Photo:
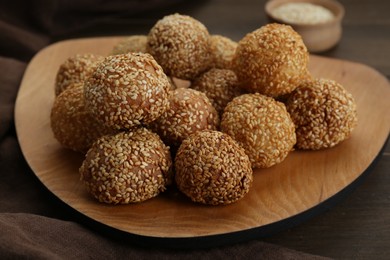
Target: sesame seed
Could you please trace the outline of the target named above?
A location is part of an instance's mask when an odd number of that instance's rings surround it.
[[[330,21],[334,19],[334,14],[328,9],[322,6],[316,4],[308,3],[287,3],[279,6],[272,10],[272,15],[276,18],[281,20],[287,23],[300,24],[314,24],[325,23]]]
[[[91,54],[77,54],[70,57],[63,62],[60,66],[57,72],[55,80],[55,95],[58,96],[62,92],[69,86],[74,83],[83,83],[92,73],[96,67],[98,63],[102,61],[104,57],[99,55]]]
[[[170,82],[160,66],[156,62],[150,54],[140,53],[129,53],[106,57],[103,62],[101,62],[85,85],[85,98],[87,107],[96,117],[98,121],[110,128],[119,129],[130,129],[137,126],[151,122],[158,118],[167,108],[168,104],[168,92],[170,88]],[[118,76],[114,79],[108,76]]]
[[[296,143],[295,127],[288,113],[284,104],[266,96],[257,93],[255,94],[245,94],[235,98],[227,105],[221,119],[221,131],[228,134],[244,148],[251,161],[253,167],[258,168],[268,168],[283,161]]]
[[[336,145],[349,137],[352,131],[355,127],[357,123],[357,115],[356,104],[351,94],[345,90],[343,86],[333,80],[317,78],[313,80],[304,82],[293,92],[289,96],[286,103],[286,106],[296,127],[297,143],[297,147],[301,149],[306,149],[315,150],[332,147]]]
[[[190,88],[203,92],[208,97],[213,105],[217,111],[219,115],[221,115],[227,103],[231,101],[235,97],[240,95],[244,93],[239,87],[239,83],[236,75],[233,71],[225,69],[215,69],[215,68],[206,72],[194,80]]]
[[[183,79],[187,79],[191,80],[209,68],[212,60],[209,42],[209,33],[206,27],[199,21],[189,16],[177,14],[173,14],[164,17],[155,24],[151,29],[148,35],[147,46],[147,51],[153,55],[153,56],[162,67],[167,75]]]
[[[171,169],[172,162],[169,149],[161,140],[157,134],[153,133],[145,128],[139,128],[131,132],[123,132],[113,135],[103,136],[95,142],[88,152],[80,170],[81,179],[87,188],[91,195],[101,202],[115,204],[123,204],[139,202],[155,197],[161,192],[165,190],[167,185],[171,183],[173,177]],[[107,158],[111,163],[106,163]]]
[[[301,81],[310,77],[307,66],[309,58],[308,52],[300,35],[293,30],[291,26],[273,23],[274,24],[268,24],[248,34],[239,41],[232,63],[232,69],[236,74],[241,85],[241,87],[250,92],[256,92],[273,97],[275,97],[289,93],[297,87]]]
[[[178,188],[193,201],[199,203],[212,205],[229,204],[237,201],[242,198],[248,193],[253,181],[253,174],[250,161],[244,150],[228,135],[218,131],[212,130],[203,130],[192,135],[183,141],[177,152],[175,159],[175,178]],[[220,163],[225,160],[225,163]]]
[[[196,90],[187,88],[181,88],[171,91],[169,99],[169,107],[162,115],[162,116],[152,123],[149,127],[159,134],[166,144],[173,147],[178,147],[185,138],[200,130],[209,129],[216,130],[219,124],[219,117],[217,112],[205,94]]]

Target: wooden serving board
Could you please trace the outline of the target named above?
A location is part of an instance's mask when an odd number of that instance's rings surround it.
[[[206,206],[193,203],[178,192],[172,189],[153,199],[139,204],[113,206],[99,203],[88,194],[79,180],[78,169],[82,162],[84,156],[62,148],[54,138],[50,128],[49,116],[54,97],[54,80],[59,65],[69,56],[79,53],[109,54],[112,48],[121,38],[113,37],[71,40],[57,43],[44,49],[35,56],[27,68],[18,94],[15,111],[16,128],[22,151],[28,163],[41,182],[56,196],[71,207],[86,216],[113,229],[140,236],[158,238],[195,238],[226,234],[235,234],[239,231],[248,231],[287,219],[310,209],[332,197],[356,180],[372,163],[387,139],[390,129],[390,88],[388,80],[372,68],[360,64],[311,55],[310,70],[314,76],[333,79],[344,85],[347,90],[351,92],[356,100],[358,109],[358,125],[350,138],[334,148],[318,151],[294,151],[280,164],[270,168],[255,170],[254,183],[248,195],[236,203],[226,206]]]

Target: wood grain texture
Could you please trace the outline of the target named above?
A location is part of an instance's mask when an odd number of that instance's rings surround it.
[[[388,80],[371,68],[361,64],[315,56],[311,56],[310,69],[314,76],[334,79],[344,85],[356,99],[358,110],[358,125],[350,139],[333,148],[320,151],[293,151],[284,162],[268,169],[255,170],[254,184],[249,194],[240,201],[231,205],[214,207],[199,205],[191,202],[178,192],[172,189],[156,198],[140,204],[115,206],[100,204],[88,195],[79,179],[78,169],[83,159],[82,155],[63,149],[54,138],[51,132],[49,118],[51,106],[54,99],[54,80],[58,67],[65,59],[74,54],[90,52],[107,55],[120,37],[71,40],[57,43],[46,48],[36,55],[27,68],[21,85],[16,104],[15,115],[17,133],[23,153],[28,163],[42,183],[55,195],[76,210],[97,221],[123,231],[144,236],[181,238],[223,234],[256,228],[288,218],[311,208],[333,196],[360,176],[378,154],[389,133],[390,127],[390,102],[390,90]]]

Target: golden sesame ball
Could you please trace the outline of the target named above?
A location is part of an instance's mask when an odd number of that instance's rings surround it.
[[[248,192],[251,186],[253,179],[253,174],[250,161],[243,148],[238,145],[231,137],[226,134],[216,131],[205,130],[196,133],[185,139],[179,148],[175,158],[175,180],[179,190],[189,197],[192,201],[212,205],[230,204],[244,197]]]
[[[103,56],[92,54],[77,54],[65,60],[60,66],[57,72],[55,80],[55,95],[57,96],[63,91],[72,83],[84,82],[92,73],[96,67],[98,63],[102,61],[104,58]]]
[[[146,53],[147,36],[145,35],[133,35],[125,38],[118,43],[113,47],[112,53],[113,55],[129,53],[130,52],[139,52]]]
[[[173,178],[171,169],[172,163],[169,148],[163,144],[158,135],[144,128],[139,128],[131,132],[122,132],[115,135],[104,136],[96,141],[89,150],[82,165],[79,169],[82,181],[90,194],[101,202],[115,204],[126,204],[130,203],[141,202],[154,197],[165,190],[167,185],[171,183]]]
[[[235,97],[239,95],[243,94],[243,92],[239,87],[239,85],[236,74],[233,71],[225,69],[218,69],[214,68],[206,72],[200,76],[192,82],[191,88],[203,92],[210,100],[212,104],[216,109],[220,116],[221,115],[226,105]]]
[[[274,24],[268,24],[246,35],[243,39],[239,41],[233,61],[233,69],[236,73],[239,80],[244,88],[250,92],[257,92],[268,96],[275,97],[289,93],[295,89],[301,82],[309,77],[309,73],[307,68],[309,57],[307,49],[302,40],[301,36],[288,25]]]
[[[160,118],[153,122],[150,126],[155,132],[159,134],[162,139],[166,144],[177,148],[185,138],[198,131],[208,129],[213,130],[217,129],[219,122],[219,117],[217,112],[205,94],[195,90],[187,88],[179,88],[171,92],[169,99],[169,108],[164,112]]]
[[[212,67],[222,69],[231,69],[231,65],[234,54],[237,47],[237,42],[234,41],[229,38],[226,37],[221,35],[211,35],[210,38],[210,46],[212,57]]]
[[[296,142],[295,129],[294,125],[283,103],[276,101],[272,98],[257,93],[255,94],[245,94],[235,98],[227,105],[221,119],[221,131],[228,134],[240,144],[246,151],[254,168],[268,168],[283,161],[291,150]]]
[[[355,127],[357,123],[357,112],[356,104],[351,94],[345,90],[342,85],[332,80],[326,79],[315,79],[303,83],[293,92],[289,96],[287,100],[286,106],[296,127],[297,144],[297,148],[314,150],[332,147],[349,137],[352,131]]]
[[[69,85],[67,89],[63,91],[60,95],[55,98],[51,111],[50,122],[52,131],[55,137],[62,146],[79,152],[85,152],[89,149],[93,142],[103,135],[113,133],[113,131],[105,127],[97,122],[94,116],[89,113],[85,106],[84,93],[83,95],[84,84],[79,82]]]
[[[170,82],[160,66],[156,62],[151,55],[144,53],[129,53],[106,57],[96,69],[85,85],[85,94],[87,107],[96,117],[100,122],[111,128],[118,129],[129,129],[136,126],[149,123],[156,119],[167,109],[168,103],[168,94],[170,87]]]
[[[191,80],[210,67],[211,57],[209,42],[209,34],[207,28],[200,22],[189,16],[177,14],[173,14],[164,17],[155,24],[151,29],[148,35],[147,50],[157,61],[163,68],[167,75],[179,78]]]

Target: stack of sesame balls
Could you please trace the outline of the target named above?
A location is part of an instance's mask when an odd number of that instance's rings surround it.
[[[86,154],[80,169],[81,179],[89,193],[101,202],[113,204],[125,204],[144,201],[156,196],[173,184],[194,202],[212,205],[224,205],[238,201],[248,193],[252,185],[254,168],[268,168],[282,162],[293,149],[317,150],[332,147],[349,137],[357,122],[356,105],[352,96],[338,83],[332,80],[313,78],[307,68],[309,54],[300,36],[290,26],[278,24],[268,24],[248,34],[238,42],[220,35],[211,35],[202,23],[187,15],[173,14],[164,17],[153,26],[148,35],[129,36],[115,46],[112,53],[106,57],[90,54],[78,54],[66,60],[58,70],[55,87],[56,98],[51,110],[51,126],[55,137],[62,146]],[[188,82],[187,87],[176,83],[181,81]]]

